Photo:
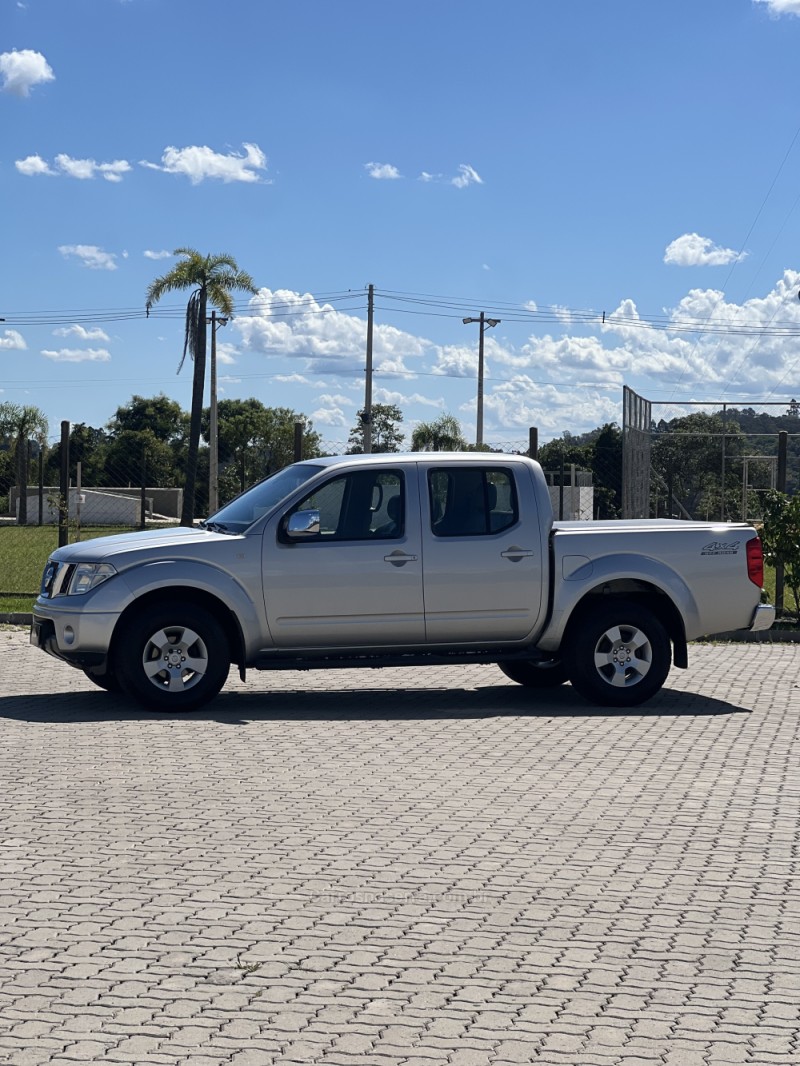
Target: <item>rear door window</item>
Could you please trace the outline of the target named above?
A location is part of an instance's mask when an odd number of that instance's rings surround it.
[[[478,469],[467,467],[444,467],[429,471],[428,482],[432,531],[437,537],[462,537],[491,535],[508,529],[518,521],[518,507],[513,475],[509,470],[502,468]]]

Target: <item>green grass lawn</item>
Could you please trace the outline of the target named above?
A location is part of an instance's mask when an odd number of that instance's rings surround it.
[[[0,613],[30,613],[33,600],[37,596],[43,570],[48,557],[58,546],[58,529],[53,526],[28,526],[0,525]],[[99,527],[82,527],[80,541],[130,531],[130,527],[119,528]],[[70,530],[70,539],[75,540],[75,532]]]

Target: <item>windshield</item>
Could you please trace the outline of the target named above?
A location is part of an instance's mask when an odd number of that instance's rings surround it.
[[[325,468],[314,465],[303,464],[292,465],[258,483],[224,506],[202,524],[204,527],[223,532],[236,534],[242,533],[258,519],[268,512],[283,499],[318,473]]]

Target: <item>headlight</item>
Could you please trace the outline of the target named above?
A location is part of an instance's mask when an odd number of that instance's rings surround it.
[[[80,563],[75,566],[69,585],[67,595],[74,595],[85,594],[116,574],[116,570],[111,564],[103,563]]]

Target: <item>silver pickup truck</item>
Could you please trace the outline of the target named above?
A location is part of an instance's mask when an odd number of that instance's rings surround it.
[[[334,457],[298,462],[256,485],[195,528],[170,528],[99,538],[59,548],[48,560],[35,606],[30,642],[85,672],[101,689],[121,690],[154,710],[191,710],[214,698],[235,662],[243,679],[246,670],[496,663],[509,679],[534,689],[570,682],[586,699],[602,705],[635,706],[660,690],[672,665],[687,667],[687,641],[725,631],[766,629],[772,624],[775,609],[762,601],[763,564],[760,540],[751,525],[666,520],[554,522],[547,484],[538,463],[521,456],[484,453],[423,453]]]

